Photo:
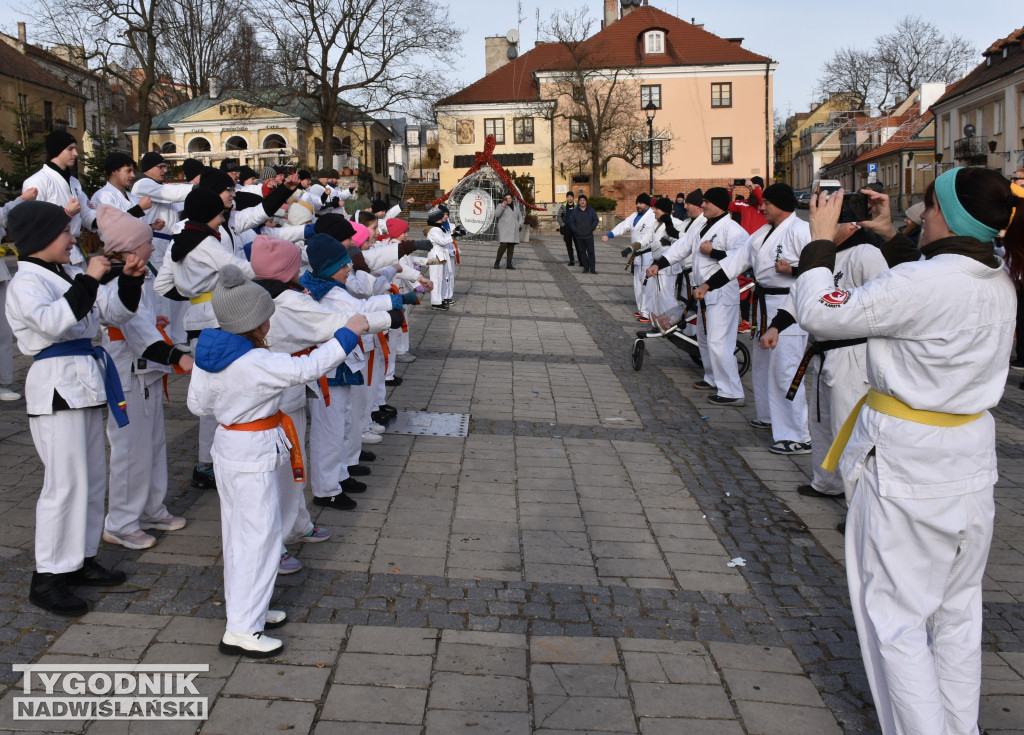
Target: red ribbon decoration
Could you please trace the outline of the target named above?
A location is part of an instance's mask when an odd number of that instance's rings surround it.
[[[475,153],[475,164],[469,168],[460,181],[479,171],[484,164],[489,165],[495,172],[499,178],[506,186],[514,197],[528,209],[539,211],[546,211],[545,208],[529,204],[523,198],[510,176],[498,161],[494,158],[493,153],[497,143],[494,134],[486,136],[484,151]],[[438,199],[431,202],[431,206],[436,206],[446,201],[455,188]]]

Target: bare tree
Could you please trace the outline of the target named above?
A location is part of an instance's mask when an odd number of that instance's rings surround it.
[[[158,55],[159,19],[164,0],[38,0],[35,11],[42,24],[44,37],[51,43],[81,49],[83,59],[91,67],[116,79],[137,95],[139,126],[139,151],[148,151],[152,118],[151,99],[160,76],[160,60]]]
[[[207,92],[210,76],[221,76],[224,69],[235,62],[235,49],[242,50],[251,43],[252,37],[233,33],[240,25],[245,26],[244,5],[229,5],[227,0],[163,0],[160,9],[161,35],[160,51],[166,68],[174,79],[187,85],[191,98]],[[245,39],[245,43],[235,44],[237,38]]]
[[[648,134],[645,115],[641,105],[640,81],[634,70],[620,68],[610,63],[603,49],[589,40],[595,24],[586,7],[573,10],[556,11],[551,17],[541,40],[560,46],[561,56],[553,83],[544,85],[542,97],[555,100],[554,108],[547,104],[546,115],[549,119],[567,121],[569,130],[568,139],[559,144],[560,162],[568,169],[585,168],[591,172],[591,192],[600,193],[602,175],[610,161],[617,158],[636,166],[649,164]],[[659,142],[662,157],[668,151],[668,140]]]
[[[246,43],[237,43],[231,50],[229,63],[220,70],[225,86],[249,91],[264,90],[288,86],[291,81],[284,72],[283,66],[263,44],[257,30],[247,17],[242,16],[236,22],[230,34],[234,39],[246,39]]]
[[[964,37],[953,34],[946,36],[932,23],[915,16],[905,16],[897,22],[892,32],[876,37],[870,50],[847,47],[839,49],[831,59],[824,64],[818,82],[819,92],[826,96],[831,93],[846,93],[863,101],[859,109],[863,109],[873,102],[878,109],[885,108],[897,98],[905,99],[926,82],[938,82],[949,84],[959,79],[969,68],[977,52]]]
[[[331,161],[334,151],[334,129],[350,117],[400,111],[419,100],[430,98],[433,88],[432,80],[452,64],[451,51],[459,46],[461,33],[449,15],[447,4],[432,0],[260,0],[258,15],[263,18],[266,33],[274,38],[280,60],[305,80],[299,92],[310,103],[318,119],[322,133],[324,161]]]

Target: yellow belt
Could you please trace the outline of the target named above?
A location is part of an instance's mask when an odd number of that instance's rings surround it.
[[[984,413],[968,414],[956,414],[914,409],[897,398],[869,389],[868,393],[858,402],[836,436],[822,465],[825,470],[834,472],[849,440],[860,412],[865,403],[871,408],[887,415],[921,424],[940,427],[958,427],[976,420]]]
[[[211,301],[213,292],[212,291],[203,293],[198,296],[189,299],[190,303],[194,305],[205,303]]]

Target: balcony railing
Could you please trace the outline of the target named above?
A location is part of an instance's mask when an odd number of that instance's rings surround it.
[[[987,153],[985,141],[979,137],[972,136],[954,140],[954,158],[959,161],[965,161],[968,165],[985,164],[987,161]]]

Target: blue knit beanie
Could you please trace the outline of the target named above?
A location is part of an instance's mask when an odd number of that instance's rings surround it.
[[[323,278],[329,278],[343,267],[351,263],[351,258],[346,248],[336,239],[329,235],[320,233],[313,236],[306,241],[306,252],[310,267],[315,276]]]

